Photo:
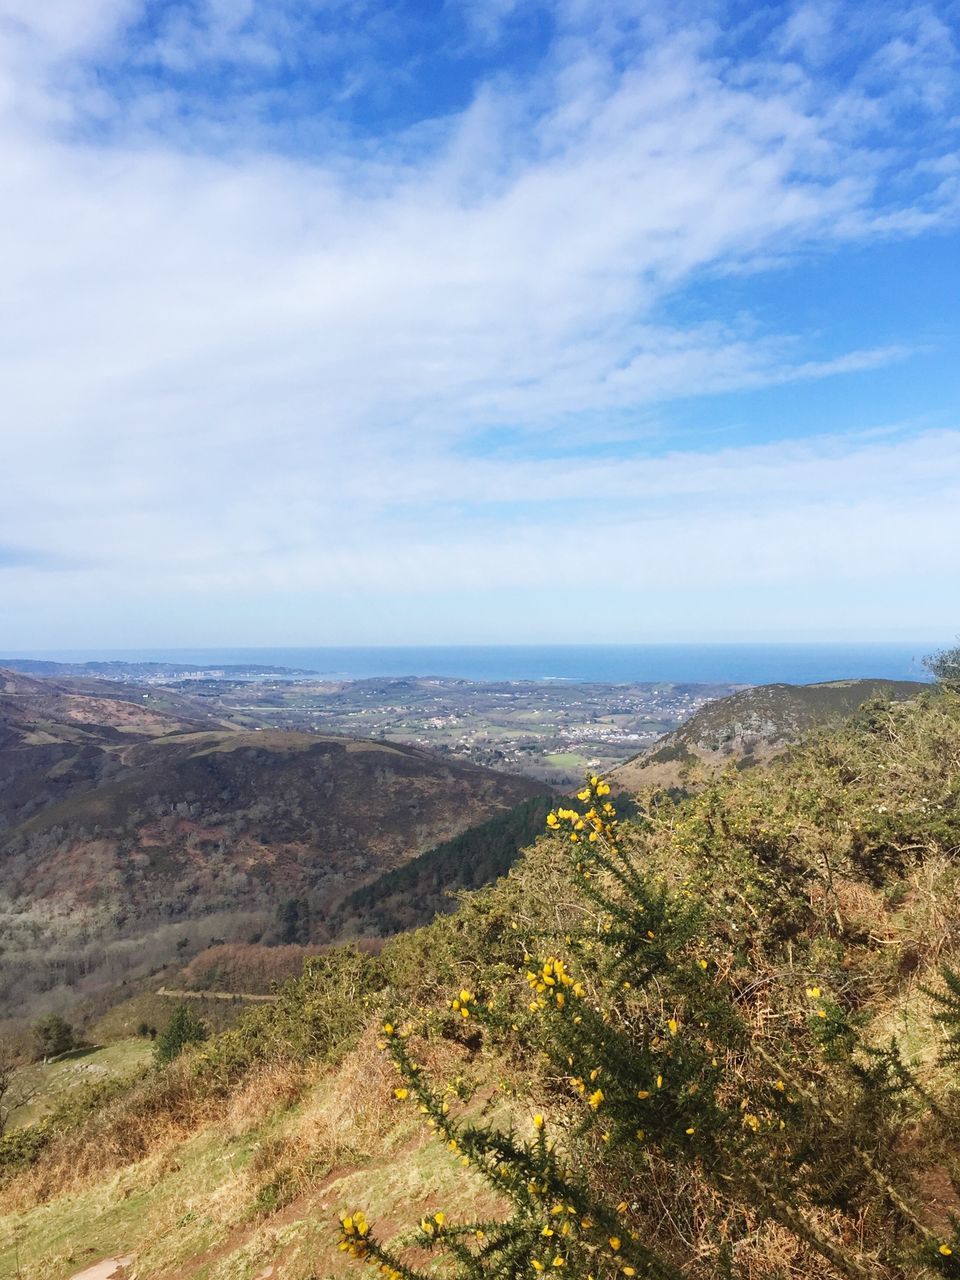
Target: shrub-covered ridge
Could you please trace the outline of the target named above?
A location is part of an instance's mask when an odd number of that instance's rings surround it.
[[[948,1049],[955,1026],[942,971],[960,969],[960,698],[947,689],[902,705],[874,704],[844,730],[812,742],[767,771],[731,772],[683,802],[648,793],[635,817],[616,827],[597,782],[552,825],[503,881],[464,900],[458,913],[388,943],[377,957],[343,949],[320,958],[238,1026],[102,1104],[97,1115],[48,1122],[42,1149],[22,1153],[5,1195],[10,1205],[67,1204],[85,1188],[226,1122],[243,1096],[275,1098],[252,1168],[237,1181],[235,1210],[211,1198],[211,1241],[297,1211],[304,1238],[276,1235],[273,1254],[291,1280],[347,1274],[350,1247],[338,1253],[334,1208],[365,1225],[357,1252],[404,1275],[422,1272],[428,1249],[452,1275],[535,1275],[541,1268],[569,1275],[800,1276],[934,1276],[956,1272],[958,1082]],[[358,1081],[354,1113],[366,1115],[364,1147],[320,1146],[312,1109],[332,1070]],[[399,1173],[427,1168],[415,1121],[426,1118],[442,1136],[428,1174],[399,1190]],[[387,1084],[374,1063],[377,1031],[402,1073]],[[137,1277],[166,1276],[155,1243],[138,1254]],[[204,1257],[185,1223],[170,1238]],[[257,1275],[219,1262],[211,1277]]]
[[[384,1025],[393,1059],[403,1079],[397,1095],[413,1097],[449,1146],[507,1196],[514,1211],[497,1223],[440,1224],[425,1218],[411,1242],[444,1250],[456,1275],[510,1277],[557,1269],[579,1276],[716,1274],[735,1271],[736,1223],[772,1224],[796,1241],[811,1275],[818,1266],[852,1278],[925,1272],[955,1274],[960,1241],[954,1222],[932,1220],[922,1199],[923,1179],[951,1171],[960,1131],[960,1093],[953,1078],[908,1061],[896,1036],[882,1042],[870,1028],[871,999],[891,978],[874,953],[878,937],[863,930],[861,893],[896,887],[923,862],[960,851],[956,702],[943,695],[925,698],[906,713],[877,703],[847,732],[817,743],[774,776],[721,780],[700,796],[679,806],[650,797],[645,818],[620,834],[604,782],[594,777],[579,797],[582,807],[553,812],[547,822],[563,843],[582,902],[559,955],[534,958],[526,974],[533,996],[524,1012],[516,989],[461,990],[451,1008],[462,1019],[479,1020],[497,1043],[540,1056],[546,1067],[541,1087],[564,1096],[555,1144],[539,1123],[531,1139],[458,1120],[422,1072],[393,1020]],[[424,1274],[382,1244],[365,1220],[358,1236],[356,1213],[343,1218],[341,1248],[407,1280]],[[664,1230],[664,1185],[673,1183],[678,1214],[709,1198],[710,1208],[683,1244]],[[948,968],[937,1020],[955,1031],[957,980]],[[956,876],[945,867],[942,886],[956,898]],[[952,946],[954,924],[931,944]],[[541,937],[525,939],[527,964]],[[851,1243],[847,1222],[856,1219],[859,1239]],[[955,1056],[952,1043],[941,1056],[946,1068]]]

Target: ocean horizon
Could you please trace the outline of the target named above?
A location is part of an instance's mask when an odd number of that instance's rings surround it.
[[[789,683],[804,684],[840,679],[877,678],[896,680],[928,679],[921,659],[943,646],[943,642],[848,643],[544,645],[216,647],[6,651],[7,658],[73,662],[107,661],[180,663],[209,668],[250,665],[292,668],[333,679],[417,676],[496,682],[550,680],[612,684],[649,682],[745,684]]]

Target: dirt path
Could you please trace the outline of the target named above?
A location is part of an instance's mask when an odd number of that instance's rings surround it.
[[[184,999],[241,1000],[251,1002],[275,1002],[277,998],[274,994],[259,994],[239,992],[227,992],[208,990],[183,990],[169,989],[163,986],[157,990],[157,995],[171,998]]]
[[[132,1255],[129,1256],[105,1260],[92,1266],[73,1276],[70,1280],[122,1280],[123,1270],[135,1260]]]

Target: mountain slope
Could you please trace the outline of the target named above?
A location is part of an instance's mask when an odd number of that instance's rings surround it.
[[[131,749],[151,738],[218,725],[206,710],[175,694],[90,680],[64,680],[36,679],[0,668],[0,835],[69,795],[99,784],[120,769]]]
[[[352,892],[340,902],[325,925],[332,939],[340,940],[367,935],[390,935],[427,924],[438,914],[455,910],[458,892],[479,888],[505,875],[525,847],[533,843],[542,830],[555,798],[547,794],[532,797],[509,811],[500,814],[431,849],[400,867],[383,873],[376,880]]]
[[[807,686],[775,684],[750,688],[707,704],[677,729],[657,741],[651,748],[623,763],[609,774],[611,783],[626,792],[650,785],[671,787],[681,785],[695,766],[712,770],[734,763],[764,763],[813,730],[836,724],[856,713],[866,700],[885,695],[897,700],[910,699],[927,686],[919,682],[864,679],[826,682]]]
[[[295,929],[284,941],[308,941],[311,920],[352,889],[495,813],[545,790],[540,784],[386,742],[275,731],[244,732],[146,708],[128,685],[77,693],[65,681],[57,685],[4,674],[0,699],[0,946],[4,948],[0,1012],[40,989],[63,985],[88,990],[198,950],[212,939],[258,938],[276,928],[278,915]]]
[[[855,721],[761,769],[729,774],[711,787],[622,823],[617,839],[632,861],[613,932],[597,912],[595,884],[575,874],[581,855],[563,832],[543,835],[506,877],[423,930],[389,940],[377,956],[339,948],[309,963],[304,974],[181,1062],[75,1096],[45,1124],[0,1140],[0,1273],[69,1280],[98,1259],[128,1256],[138,1280],[357,1278],[368,1272],[338,1248],[337,1214],[365,1212],[374,1238],[397,1247],[421,1275],[426,1254],[405,1249],[419,1219],[447,1215],[441,1243],[474,1239],[460,1224],[482,1222],[486,1239],[505,1212],[499,1163],[484,1182],[463,1164],[477,1148],[469,1134],[438,1140],[425,1122],[490,1126],[528,1162],[552,1151],[613,1220],[589,1240],[591,1266],[577,1266],[580,1232],[555,1232],[558,1195],[527,1200],[536,1269],[525,1262],[510,1274],[643,1275],[625,1253],[639,1240],[665,1262],[647,1274],[703,1280],[789,1275],[800,1280],[915,1280],[956,1276],[960,1083],[931,990],[943,988],[940,966],[960,969],[960,699],[933,694]],[[564,960],[571,1005],[529,1008],[538,970],[549,956]],[[388,1060],[389,1036],[399,1027],[419,1066],[401,1082]],[[466,988],[473,1011],[465,1020],[450,1001]],[[428,1089],[437,1114],[422,1114],[419,1089]]]

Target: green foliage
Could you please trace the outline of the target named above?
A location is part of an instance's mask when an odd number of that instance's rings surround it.
[[[75,1041],[73,1027],[59,1014],[50,1014],[36,1022],[32,1028],[39,1055],[45,1058],[52,1057],[68,1051],[74,1047]]]
[[[378,958],[363,954],[352,947],[336,948],[305,961],[303,975],[279,986],[275,1003],[260,1005],[246,1013],[237,1026],[217,1036],[198,1058],[196,1069],[200,1081],[213,1091],[225,1091],[258,1063],[275,1060],[305,1062],[328,1060],[352,1044],[369,1018],[375,996],[385,985],[384,967]]]
[[[303,898],[289,898],[278,906],[276,916],[276,926],[274,932],[274,939],[279,945],[308,944],[311,939],[311,914],[309,902]]]
[[[204,1024],[186,1004],[180,1004],[175,1009],[165,1030],[157,1036],[154,1046],[155,1059],[158,1066],[162,1066],[174,1060],[189,1046],[201,1043],[207,1038],[207,1030]]]
[[[553,801],[550,796],[535,796],[439,845],[347,896],[328,920],[328,930],[335,936],[346,932],[388,935],[428,923],[436,914],[456,909],[456,892],[481,887],[506,874],[521,852],[540,833]]]
[[[100,1114],[109,1103],[125,1094],[131,1085],[128,1077],[103,1080],[96,1080],[70,1091],[59,1100],[51,1112],[33,1123],[14,1129],[0,1137],[0,1187],[20,1171],[34,1164],[45,1150],[67,1134],[75,1132]]]
[[[588,1261],[601,1274],[645,1275],[655,1280],[679,1280],[679,1271],[659,1258],[624,1227],[625,1204],[611,1210],[585,1183],[570,1172],[547,1137],[541,1116],[535,1119],[533,1139],[525,1140],[515,1132],[455,1120],[444,1097],[425,1081],[422,1070],[407,1052],[404,1034],[388,1021],[383,1028],[394,1061],[405,1085],[397,1090],[399,1098],[414,1097],[429,1124],[463,1163],[478,1172],[498,1195],[511,1200],[514,1210],[510,1218],[458,1225],[449,1223],[442,1211],[421,1220],[411,1243],[424,1250],[441,1250],[454,1260],[457,1275],[471,1278],[524,1276]],[[362,1211],[341,1217],[342,1247],[355,1257],[371,1262],[394,1280],[423,1280],[425,1273],[408,1265],[394,1251],[386,1249],[368,1229]],[[456,1002],[457,1012],[470,1014],[474,996],[464,990]]]
[[[51,1139],[53,1132],[52,1123],[47,1117],[34,1124],[14,1129],[0,1136],[0,1186],[13,1174],[31,1165]]]
[[[955,690],[960,688],[960,647],[955,647],[937,652],[924,660],[924,664],[940,683]]]
[[[946,990],[928,992],[934,999],[939,1007],[934,1017],[944,1030],[945,1044],[941,1052],[941,1061],[946,1064],[960,1064],[960,975],[945,965],[941,971]]]
[[[857,1011],[842,988],[828,991],[768,968],[769,954],[793,949],[803,930],[813,937],[820,923],[811,893],[836,896],[836,880],[856,859],[854,843],[821,870],[819,825],[833,798],[795,783],[766,806],[756,804],[754,785],[720,783],[684,806],[656,805],[632,831],[620,831],[605,784],[594,777],[580,795],[582,809],[560,809],[547,820],[557,837],[554,851],[579,889],[581,923],[563,936],[563,950],[527,959],[526,997],[488,965],[482,985],[461,988],[450,1005],[453,1021],[446,1031],[530,1060],[536,1053],[559,1120],[553,1133],[538,1115],[532,1140],[454,1112],[443,1089],[428,1081],[410,1046],[413,1028],[388,1019],[384,1039],[402,1079],[396,1096],[414,1101],[446,1145],[511,1203],[510,1212],[494,1221],[451,1225],[442,1214],[423,1221],[405,1244],[442,1252],[458,1280],[484,1276],[500,1280],[556,1270],[577,1278],[689,1274],[691,1256],[651,1229],[663,1191],[650,1184],[651,1170],[690,1180],[708,1197],[725,1241],[736,1222],[770,1221],[791,1234],[823,1269],[856,1279],[923,1266],[951,1275],[960,1241],[937,1234],[922,1219],[903,1158],[905,1129],[927,1111],[927,1097],[894,1042],[878,1046],[864,1039]],[[427,1275],[409,1262],[403,1241],[387,1248],[360,1212],[341,1217],[342,1248],[401,1280]],[[822,1210],[875,1224],[869,1252],[823,1222]],[[675,855],[681,851],[687,874],[656,874],[651,855],[663,840]],[[762,985],[778,983],[777,1014],[759,1024],[758,969]],[[809,849],[798,847],[797,819],[813,820]],[[727,1243],[716,1238],[706,1243],[731,1266]],[[828,766],[845,778],[843,743]],[[865,828],[855,803],[846,818],[857,832]],[[522,940],[531,949],[545,938],[533,933]]]

